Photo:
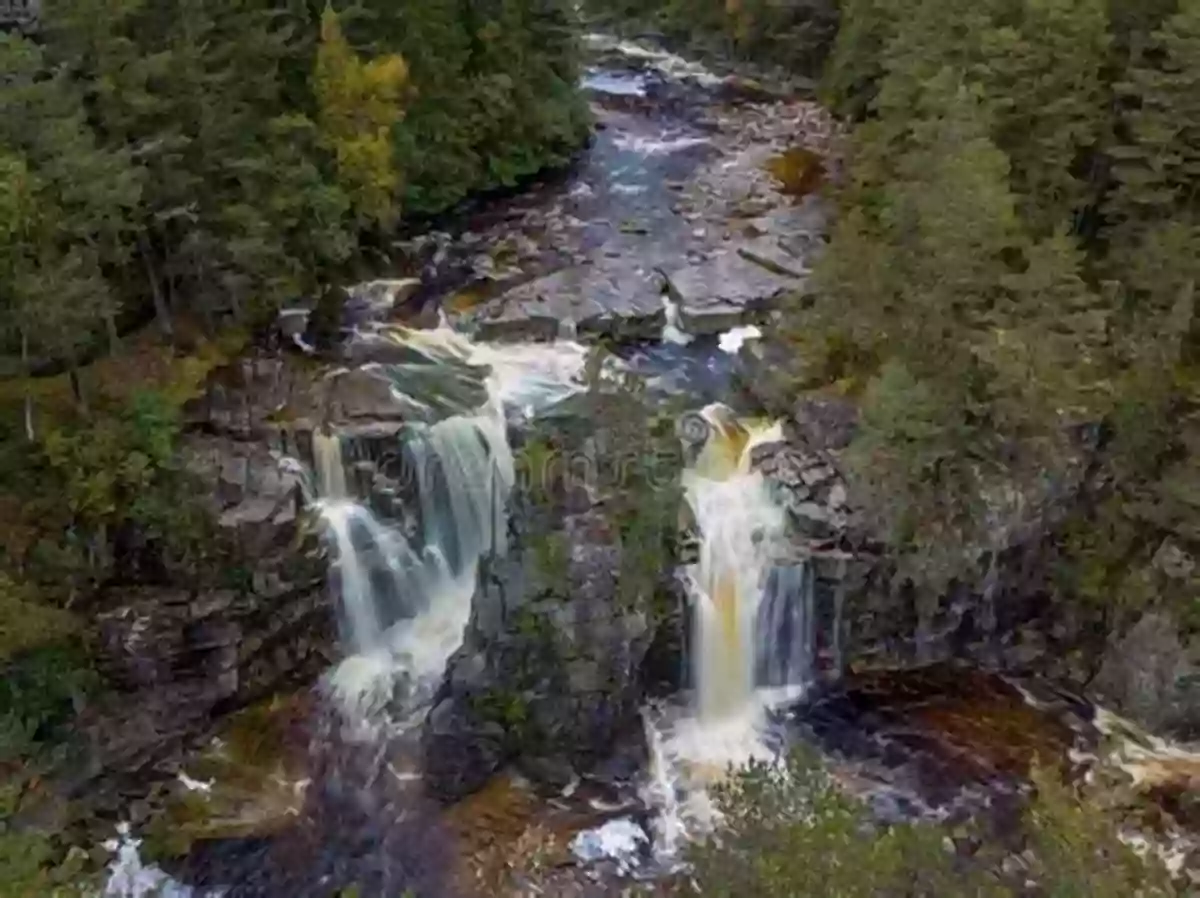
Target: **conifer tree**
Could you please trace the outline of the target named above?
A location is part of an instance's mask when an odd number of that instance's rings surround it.
[[[1023,0],[1017,25],[998,24],[985,33],[980,77],[997,116],[996,143],[1010,156],[1014,188],[1024,222],[1039,236],[1047,236],[1065,227],[1079,230],[1089,207],[1098,201],[1095,157],[1110,125],[1111,98],[1102,74],[1109,61],[1110,40],[1107,15],[1102,0]]]
[[[16,331],[26,361],[34,356],[74,367],[80,351],[92,341],[101,323],[113,315],[116,307],[101,273],[101,261],[117,262],[139,195],[137,178],[126,153],[100,149],[85,121],[81,99],[66,72],[47,72],[42,51],[24,37],[0,36],[0,150],[6,153],[5,173],[9,186],[6,263],[7,286],[12,298],[10,327]]]
[[[1117,182],[1106,211],[1111,227],[1110,253],[1117,269],[1131,262],[1148,230],[1180,212],[1189,221],[1200,212],[1200,2],[1184,0],[1178,13],[1166,21],[1143,55],[1131,64],[1126,79],[1117,86],[1129,111],[1122,122],[1124,139],[1110,150],[1115,157],[1114,172]]]

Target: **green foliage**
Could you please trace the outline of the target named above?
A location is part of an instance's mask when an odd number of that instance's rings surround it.
[[[1155,861],[1146,861],[1120,839],[1113,820],[1087,803],[1071,788],[1045,770],[1034,771],[1036,798],[1025,811],[1025,827],[1029,848],[1030,876],[1042,886],[1045,894],[1067,898],[1122,898],[1133,894],[1149,898],[1167,898],[1178,894],[1166,869]]]
[[[4,664],[4,680],[0,684],[0,764],[12,763],[40,756],[63,738],[77,708],[99,685],[99,678],[90,668],[85,654],[78,644],[61,641],[27,651]]]
[[[321,3],[253,0],[44,0],[36,41],[0,34],[0,379],[0,566],[29,586],[20,601],[45,610],[4,625],[3,642],[15,651],[61,620],[55,610],[70,601],[85,609],[89,592],[115,579],[196,578],[221,550],[177,454],[178,411],[212,364],[206,353],[226,334],[250,332],[295,297],[332,297],[361,252],[360,241],[386,239],[402,207],[418,215],[442,210],[470,192],[502,185],[566,159],[585,139],[589,123],[576,87],[574,8],[563,0],[501,0],[463,5],[455,0],[361,3],[337,12]],[[152,314],[168,341],[143,356],[145,333],[127,333]],[[176,358],[174,349],[197,332],[209,337],[192,357]],[[339,312],[332,300],[321,311],[328,330]],[[105,337],[112,354],[88,365],[102,350]]]
[[[1037,795],[1028,808],[1020,838],[1026,851],[1005,863],[1005,852],[994,846],[964,852],[965,839],[952,840],[950,831],[934,824],[908,823],[884,826],[873,822],[866,807],[841,790],[808,749],[800,748],[783,769],[755,763],[718,788],[717,800],[724,820],[710,841],[691,848],[692,875],[678,893],[733,898],[752,894],[758,898],[802,898],[833,895],[848,898],[880,896],[946,898],[976,898],[1026,895],[1029,882],[1037,884],[1036,894],[1063,896],[1175,896],[1165,869],[1143,861],[1119,840],[1114,823],[1082,802],[1070,788],[1046,775],[1037,775]]]
[[[34,831],[0,831],[0,898],[88,898],[98,893],[96,884],[88,881],[83,873],[86,857],[80,852],[73,852],[60,861],[61,853],[51,838],[43,833]]]
[[[91,417],[64,416],[42,428],[35,442],[12,440],[0,456],[0,467],[12,475],[14,485],[6,491],[17,519],[7,523],[16,529],[0,561],[35,591],[39,602],[65,602],[81,597],[111,578],[134,575],[140,560],[122,556],[132,535],[138,545],[150,547],[159,576],[175,573],[195,578],[207,570],[214,554],[219,551],[205,507],[197,501],[193,483],[177,453],[178,405],[164,393],[143,390],[120,402],[99,404]]]
[[[411,89],[403,120],[393,129],[398,168],[404,174],[402,206],[410,215],[437,213],[475,191],[507,187],[545,167],[564,164],[585,140],[590,127],[587,111],[576,90],[578,48],[574,6],[565,0],[489,0],[464,5],[454,0],[412,0],[400,3],[365,0],[361,20],[346,26],[352,42],[372,46],[376,51],[398,52],[408,64]]]
[[[601,348],[590,361],[591,377],[587,399],[592,419],[606,422],[596,433],[592,458],[597,459],[596,491],[603,500],[606,516],[619,536],[621,555],[618,576],[618,601],[625,608],[651,607],[664,571],[671,569],[678,530],[678,515],[683,499],[680,475],[682,468],[681,449],[674,429],[675,415],[671,408],[654,408],[643,379],[629,373],[613,379],[602,373],[605,355]]]
[[[0,664],[5,664],[31,650],[49,645],[58,645],[77,635],[80,623],[76,618],[63,610],[38,601],[29,594],[30,590],[23,588],[7,575],[0,573]]]
[[[257,0],[172,0],[164,5],[135,0],[46,0],[37,45],[13,35],[0,40],[0,121],[1,291],[6,306],[0,346],[39,360],[69,362],[93,343],[100,324],[115,339],[119,309],[135,321],[151,309],[165,333],[174,334],[178,317],[200,320],[211,332],[227,318],[254,324],[297,295],[313,295],[343,276],[365,231],[388,230],[402,207],[418,214],[440,211],[472,191],[500,186],[566,159],[585,139],[589,121],[576,90],[574,8],[557,0],[518,0],[464,5],[454,2],[359,3],[341,14],[306,1],[274,5]]]
[[[396,216],[395,202],[400,175],[396,170],[391,131],[402,118],[401,98],[408,77],[407,66],[399,56],[387,55],[365,63],[359,60],[345,39],[338,16],[331,6],[327,6],[321,21],[321,37],[316,56],[316,68],[313,81],[315,97],[323,140],[334,158],[338,180],[348,194],[360,219],[380,225],[393,224]]]
[[[935,588],[955,576],[972,576],[980,557],[1044,519],[1050,503],[1072,489],[1087,458],[1105,489],[1079,510],[1086,519],[1068,522],[1061,587],[1133,611],[1159,599],[1185,609],[1199,598],[1191,574],[1167,574],[1151,559],[1167,543],[1194,558],[1195,536],[1194,384],[1200,134],[1194,127],[1200,72],[1200,6],[1068,0],[915,1],[847,1],[823,90],[830,103],[859,120],[848,141],[847,176],[837,193],[839,212],[829,249],[817,269],[818,297],[792,324],[806,367],[797,380],[812,387],[836,382],[862,392],[864,425],[847,458],[878,523],[908,553],[909,573]]]
[[[712,840],[692,850],[693,876],[681,893],[731,898],[750,894],[762,898],[836,895],[851,898],[883,896],[980,896],[1001,894],[980,870],[958,871],[953,857],[943,846],[943,831],[928,825],[900,825],[884,829],[872,826],[863,806],[843,794],[808,752],[795,753],[784,770],[756,763],[720,787],[717,800],[723,816],[721,828]]]

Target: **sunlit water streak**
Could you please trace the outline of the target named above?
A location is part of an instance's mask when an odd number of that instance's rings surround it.
[[[648,713],[646,717],[651,766],[642,797],[655,811],[655,851],[661,863],[674,863],[684,842],[711,831],[719,815],[707,788],[732,770],[754,761],[771,761],[779,756],[767,730],[768,711],[782,701],[795,698],[811,676],[812,582],[806,568],[780,568],[776,562],[787,536],[786,516],[761,473],[752,468],[755,447],[784,439],[779,424],[739,420],[727,406],[713,404],[679,422],[684,443],[699,451],[683,476],[686,499],[700,536],[699,560],[687,570],[693,607],[693,672],[696,696],[688,713]]]

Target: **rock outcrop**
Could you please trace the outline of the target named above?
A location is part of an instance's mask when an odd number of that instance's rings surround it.
[[[188,407],[181,453],[216,526],[206,537],[208,561],[196,564],[192,583],[176,571],[160,585],[144,584],[131,591],[114,586],[98,599],[96,658],[114,691],[105,701],[89,709],[81,725],[91,740],[94,776],[120,783],[141,782],[211,730],[223,716],[271,694],[310,684],[336,657],[336,617],[326,585],[327,562],[317,530],[305,512],[302,470],[284,459],[310,457],[310,434],[301,428],[282,426],[277,413],[313,393],[314,380],[284,357],[247,357],[211,378],[206,395]]]
[[[503,766],[513,762],[535,782],[561,787],[611,754],[618,737],[633,730],[653,674],[648,665],[651,646],[680,616],[682,597],[669,573],[648,591],[629,596],[621,590],[622,546],[618,532],[599,507],[567,516],[556,524],[517,514],[509,555],[485,565],[464,645],[450,661],[444,683],[427,720],[424,733],[424,776],[432,791],[443,799],[456,799],[478,789]]]
[[[210,731],[222,716],[277,692],[300,687],[310,682],[334,661],[334,617],[325,592],[322,564],[301,577],[289,558],[287,583],[276,573],[276,588],[267,592],[236,590],[166,591],[147,589],[100,615],[97,661],[116,691],[98,707],[91,710],[82,725],[92,741],[95,770],[99,775],[142,779],[174,757],[192,741]]]
[[[798,404],[787,441],[758,448],[753,463],[767,478],[789,518],[791,535],[788,564],[809,563],[813,573],[817,675],[833,679],[852,667],[900,667],[957,659],[1015,673],[1038,674],[1078,681],[1085,676],[1078,650],[1086,640],[1088,621],[1066,603],[1048,601],[1046,573],[1051,567],[1053,545],[1045,540],[1026,539],[1027,531],[1018,527],[1011,545],[981,560],[977,575],[968,582],[954,582],[943,591],[915,587],[901,572],[896,554],[875,531],[840,469],[840,451],[848,444],[856,425],[852,406],[840,399],[811,397]]]

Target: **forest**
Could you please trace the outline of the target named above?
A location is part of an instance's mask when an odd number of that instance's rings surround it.
[[[1003,547],[1053,534],[1054,552],[1043,564],[1055,601],[1084,602],[1105,634],[1122,633],[1149,608],[1165,609],[1188,635],[1200,624],[1200,595],[1195,562],[1200,521],[1196,289],[1200,248],[1200,5],[1188,0],[1007,0],[951,4],[909,0],[845,0],[841,3],[677,0],[640,4],[593,0],[597,14],[735,59],[820,75],[820,100],[850,127],[832,194],[838,213],[813,291],[792,306],[788,338],[795,351],[781,391],[787,398],[815,390],[853,397],[865,421],[847,460],[893,545],[905,547],[907,572],[936,589],[970,575]]]
[[[178,543],[197,517],[179,503],[180,475],[171,444],[180,407],[212,368],[270,323],[281,306],[323,299],[385,259],[398,228],[445,212],[467,196],[511,188],[537,171],[565,164],[587,139],[587,110],[576,91],[577,36],[564,3],[488,2],[363,3],[337,11],[321,3],[191,2],[165,4],[52,0],[43,4],[36,32],[0,34],[3,237],[0,241],[0,394],[6,530],[0,566],[6,573],[5,601],[16,601],[26,583],[51,595],[55,604],[89,592],[115,575],[113,542],[132,526]]]
[[[799,396],[828,396],[853,403],[861,425],[840,461],[907,585],[932,596],[984,578],[1017,548],[1029,548],[1038,598],[1090,623],[1090,664],[1151,613],[1168,622],[1170,647],[1190,671],[1200,662],[1200,154],[1200,0],[587,0],[581,11],[566,0],[363,0],[341,7],[309,0],[43,0],[35,28],[0,31],[0,667],[0,770],[40,771],[86,695],[103,688],[91,664],[93,604],[101,593],[151,583],[241,588],[249,579],[246,551],[219,534],[179,448],[184,410],[213,372],[262,342],[281,309],[299,303],[339,309],[343,287],[385,266],[397,235],[452,214],[464,200],[519,189],[538,173],[566,168],[592,137],[593,117],[579,88],[587,28],[653,35],[676,50],[751,69],[759,81],[802,75],[844,131],[825,189],[833,221],[809,289],[787,300],[779,335],[786,361],[772,372],[773,414],[789,415]],[[698,879],[678,891],[718,896],[814,894],[833,881],[840,895],[1018,895],[972,867],[965,878],[921,827],[864,832],[860,810],[818,782],[796,810],[789,790],[814,774],[800,765],[790,781],[756,769],[721,793],[733,835],[691,853]],[[1024,821],[1048,895],[1174,895],[1175,885],[1147,868],[1048,779]],[[1200,697],[1185,676],[1162,687],[1175,705],[1153,718],[1184,739],[1200,737]],[[0,834],[0,873],[21,858],[33,883],[65,852]],[[866,859],[854,876],[839,860],[861,849]],[[19,797],[1,787],[0,811]]]
[[[1038,517],[1057,528],[1060,554],[1053,565],[1059,595],[1103,605],[1111,628],[1119,631],[1149,605],[1168,608],[1184,629],[1195,627],[1198,595],[1194,561],[1199,492],[1196,422],[1196,289],[1200,251],[1200,134],[1194,122],[1200,95],[1200,4],[1049,1],[1022,3],[848,3],[825,77],[826,100],[855,125],[849,144],[839,214],[812,308],[806,311],[801,385],[836,383],[862,397],[865,426],[852,450],[854,468],[878,501],[882,526],[910,548],[915,574],[941,584]],[[1087,499],[1053,511],[1071,483],[1084,484]]]

